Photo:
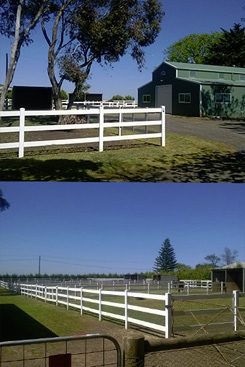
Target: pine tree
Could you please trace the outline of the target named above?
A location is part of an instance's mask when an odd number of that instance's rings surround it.
[[[238,24],[234,24],[233,28],[228,31],[222,29],[222,33],[220,38],[218,42],[210,47],[207,55],[204,61],[207,64],[228,66],[245,67],[245,28]]]
[[[173,271],[175,268],[177,263],[174,249],[171,244],[169,239],[167,238],[162,244],[162,245],[159,251],[159,255],[156,257],[154,265],[154,271],[168,271],[166,272]]]

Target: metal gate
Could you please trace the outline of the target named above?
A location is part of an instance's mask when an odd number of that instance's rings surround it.
[[[85,367],[99,367],[104,366],[121,367],[121,350],[117,341],[110,336],[101,334],[89,334],[85,335],[68,337],[60,337],[4,342],[0,343],[0,367]]]

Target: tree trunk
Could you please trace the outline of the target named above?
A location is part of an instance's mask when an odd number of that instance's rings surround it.
[[[20,2],[17,9],[16,17],[15,34],[13,43],[11,49],[10,61],[7,72],[4,84],[2,90],[0,100],[0,110],[3,110],[6,97],[8,90],[9,87],[13,79],[18,59],[19,59],[20,54],[20,50],[22,43],[20,39],[20,23],[22,8],[23,1],[20,1]]]

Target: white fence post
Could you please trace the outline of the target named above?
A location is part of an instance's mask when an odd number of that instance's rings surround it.
[[[67,304],[66,307],[68,311],[69,308],[69,287],[67,287]]]
[[[47,300],[47,287],[45,287],[45,304]]]
[[[83,287],[81,287],[80,294],[80,313],[82,316],[83,312]]]
[[[20,108],[20,112],[19,129],[19,155],[18,153],[19,158],[25,157],[24,156],[24,144],[25,126],[25,108]]]
[[[128,291],[126,288],[125,292],[125,296],[124,298],[125,298],[124,302],[125,306],[125,329],[128,329]]]
[[[162,124],[161,127],[161,146],[165,146],[165,106],[162,106],[161,119]]]
[[[121,110],[121,105],[119,108],[119,136],[123,135],[121,134],[122,132],[121,124],[122,122],[122,115],[123,117]]]
[[[56,286],[56,307],[58,304],[58,286]]]
[[[100,107],[99,111],[100,109],[99,122],[99,152],[102,152],[103,150],[103,145],[104,129],[104,110],[103,106],[100,106]]]
[[[234,320],[233,322],[234,328],[235,333],[237,330],[238,313],[239,301],[239,291],[235,290],[234,292],[233,290],[233,310]]]
[[[100,287],[99,292],[99,321],[103,320],[102,319],[102,290]]]
[[[165,296],[166,297],[165,304],[165,309],[166,313],[165,320],[165,328],[166,326],[165,338],[170,338],[172,334],[172,302],[171,293],[166,293]]]

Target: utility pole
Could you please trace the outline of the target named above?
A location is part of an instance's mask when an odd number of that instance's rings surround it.
[[[39,261],[38,272],[39,277],[41,273],[41,256],[39,256]]]

